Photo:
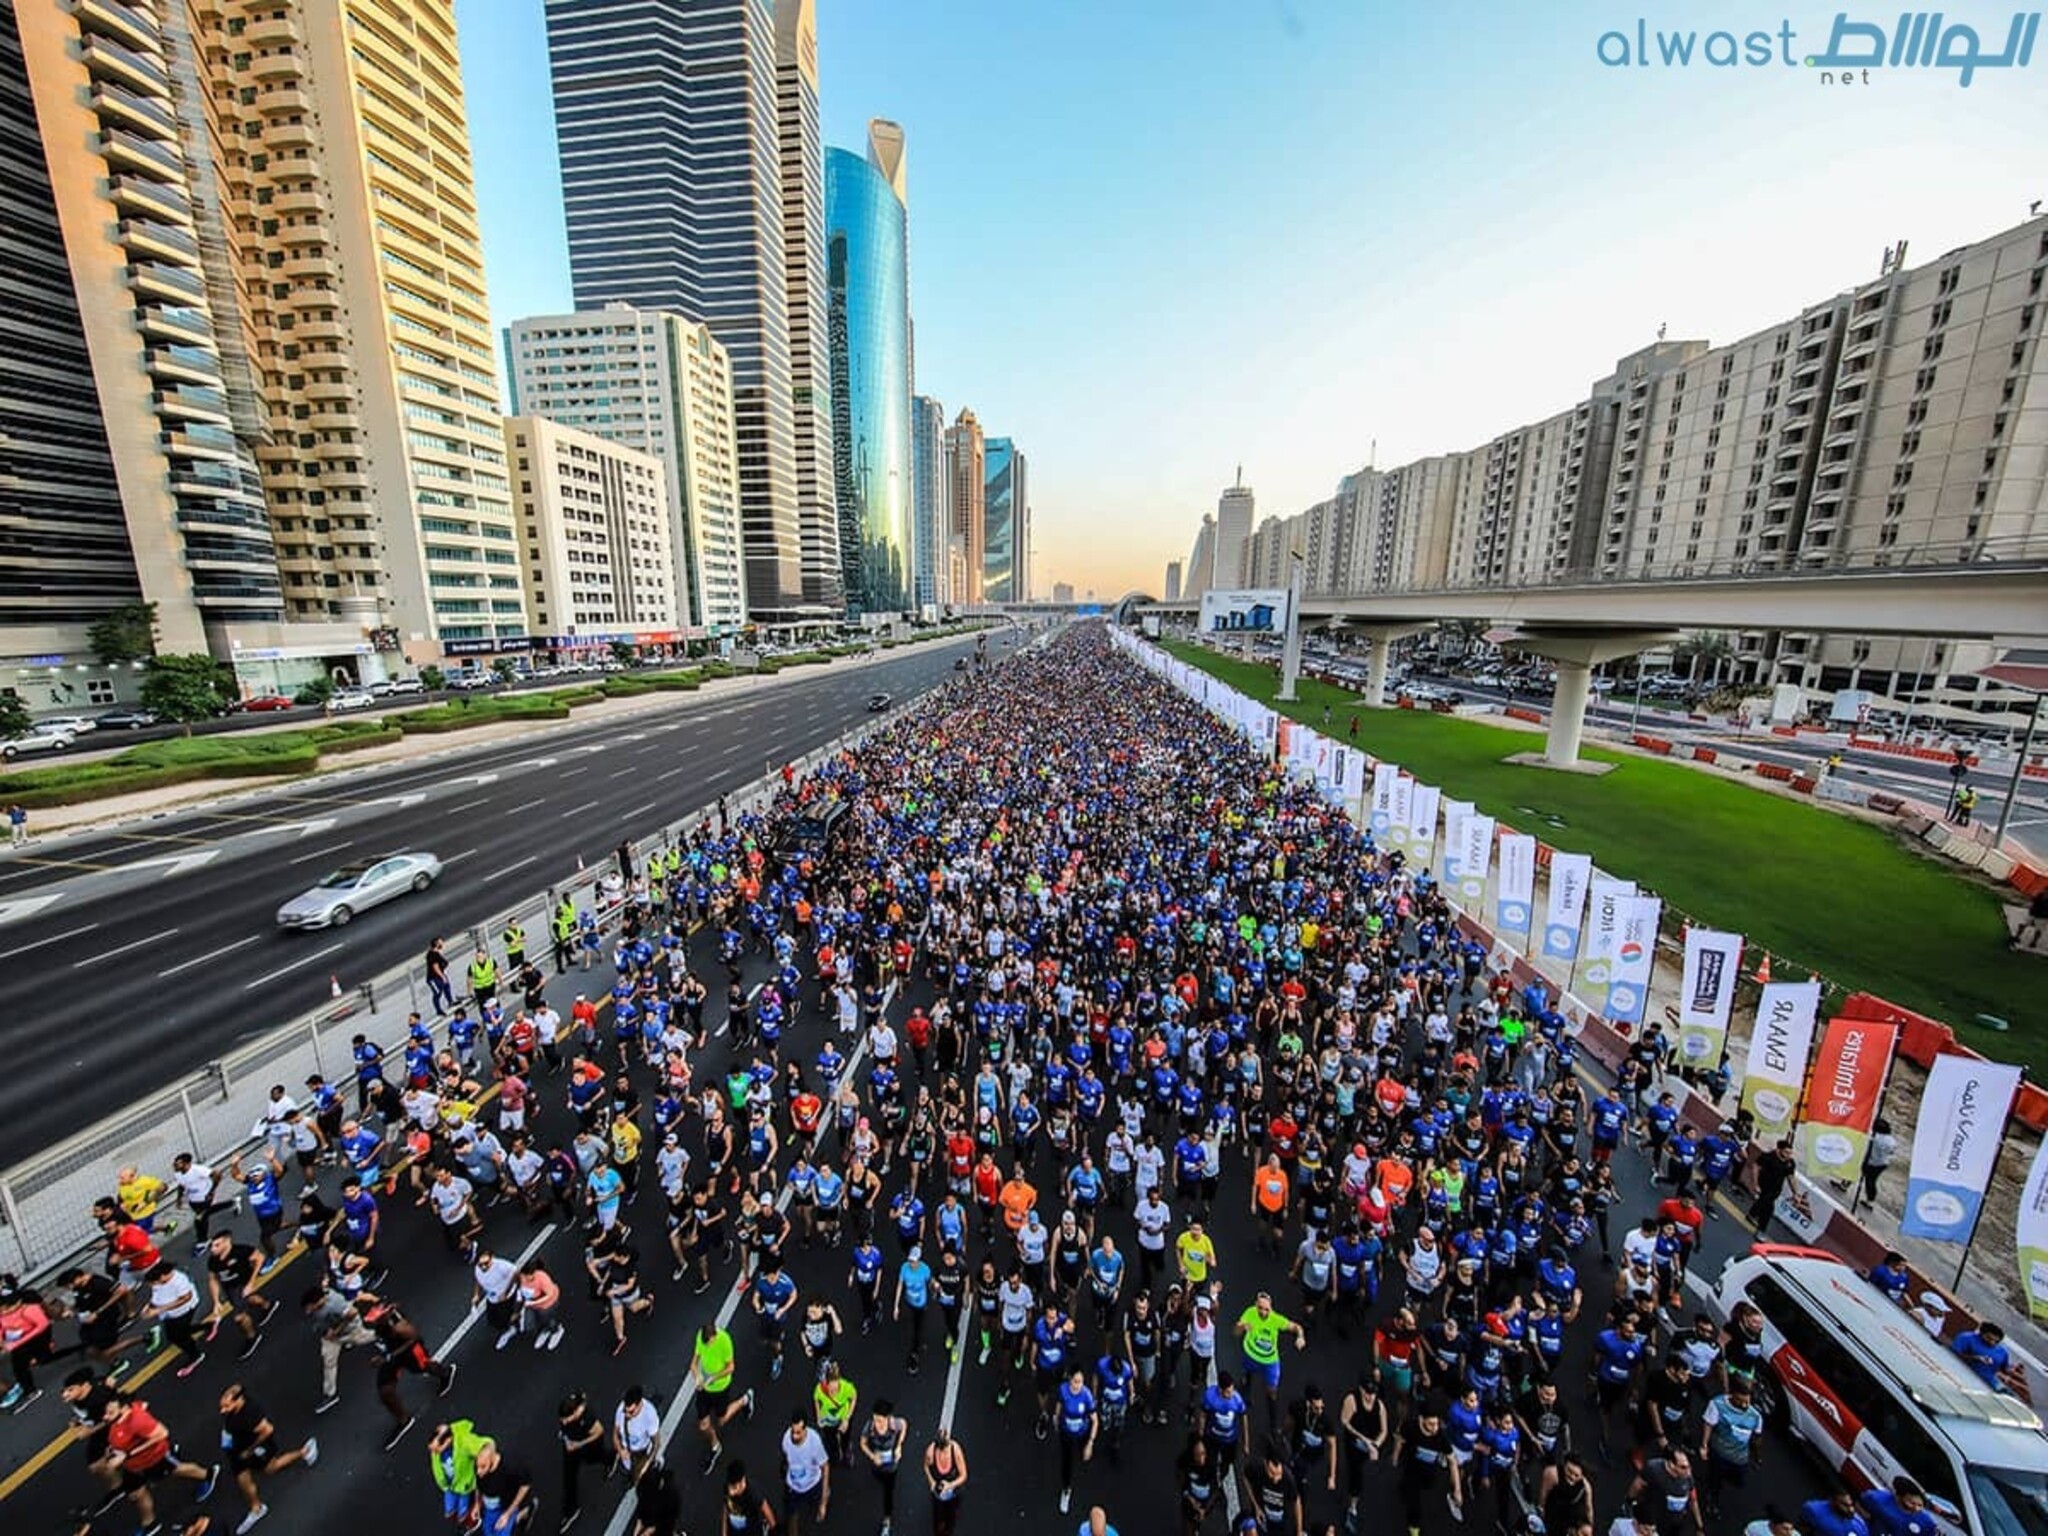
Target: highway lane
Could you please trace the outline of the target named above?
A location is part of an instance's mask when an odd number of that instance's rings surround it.
[[[207,865],[167,879],[147,871],[86,877],[36,893],[57,898],[29,921],[0,927],[0,992],[11,1069],[0,1085],[0,1166],[17,1159],[191,1071],[259,1031],[299,1018],[328,999],[332,977],[349,987],[420,957],[430,936],[445,933],[458,971],[468,960],[463,933],[507,906],[573,872],[578,855],[595,864],[630,836],[644,835],[758,778],[767,766],[817,749],[866,719],[865,698],[878,689],[905,698],[953,677],[952,660],[972,647],[963,642],[868,667],[768,684],[709,709],[690,710],[673,731],[664,715],[637,716],[580,733],[560,731],[514,752],[556,758],[556,764],[478,785],[474,778],[507,760],[501,748],[354,780],[345,792],[356,818],[282,844],[266,839],[179,845],[186,854],[219,850]],[[407,846],[431,848],[451,865],[436,887],[365,914],[344,929],[290,935],[274,929],[274,910],[338,861]],[[219,814],[200,811],[171,824],[212,828]],[[546,954],[545,934],[533,932],[532,952]]]
[[[530,1226],[508,1207],[489,1213],[486,1238],[506,1257],[537,1256],[563,1284],[568,1338],[559,1352],[535,1355],[525,1339],[500,1354],[483,1324],[468,1321],[469,1279],[445,1251],[429,1220],[402,1196],[385,1201],[388,1291],[460,1372],[445,1401],[413,1377],[400,1390],[420,1421],[396,1452],[378,1450],[389,1424],[375,1403],[367,1356],[353,1351],[341,1363],[341,1406],[317,1418],[317,1350],[295,1313],[312,1265],[300,1257],[266,1286],[286,1307],[253,1360],[237,1364],[233,1328],[189,1381],[159,1369],[143,1394],[194,1458],[212,1444],[219,1388],[237,1379],[276,1424],[281,1445],[320,1435],[320,1465],[283,1473],[263,1486],[272,1514],[262,1531],[356,1532],[379,1520],[391,1530],[427,1530],[438,1508],[425,1443],[436,1421],[469,1417],[529,1471],[542,1504],[535,1534],[557,1530],[562,1502],[552,1414],[563,1394],[580,1388],[606,1423],[625,1388],[638,1382],[666,1412],[687,1376],[691,1337],[701,1321],[733,1310],[740,1385],[760,1392],[757,1415],[725,1430],[728,1455],[744,1458],[762,1492],[779,1496],[776,1444],[794,1409],[809,1402],[812,1373],[793,1340],[786,1372],[774,1381],[731,1264],[717,1265],[707,1294],[671,1280],[651,1175],[642,1175],[649,1195],[628,1209],[654,1311],[631,1322],[627,1350],[614,1358],[604,1321],[579,1280],[580,1244],[575,1231]],[[1072,1515],[1056,1515],[1057,1446],[1034,1439],[1028,1383],[1006,1407],[997,1406],[998,1373],[968,1353],[950,1371],[939,1341],[929,1334],[922,1372],[906,1373],[902,1335],[887,1325],[863,1337],[845,1251],[792,1245],[791,1271],[803,1295],[832,1300],[848,1327],[835,1352],[866,1405],[887,1397],[909,1422],[914,1457],[947,1410],[970,1465],[967,1531],[1067,1533],[1100,1501],[1126,1536],[1167,1536],[1174,1531],[1173,1459],[1185,1434],[1181,1424],[1131,1425],[1118,1455],[1105,1448],[1079,1473]],[[1241,1158],[1234,1152],[1211,1225],[1221,1256],[1226,1325],[1263,1285],[1291,1312],[1295,1295],[1282,1262],[1255,1253]],[[90,1490],[79,1451],[62,1445],[7,1496],[10,1528],[49,1529]],[[1366,1333],[1310,1321],[1310,1351],[1284,1355],[1283,1394],[1317,1381],[1333,1404],[1364,1363]],[[1738,1530],[1767,1497],[1788,1508],[1821,1493],[1827,1479],[1801,1452],[1774,1446],[1768,1476],[1732,1498],[1720,1529]],[[702,1475],[703,1445],[687,1412],[667,1458],[683,1483],[687,1531],[718,1530],[721,1475]],[[24,1468],[61,1435],[66,1415],[54,1389],[24,1413],[0,1418],[0,1469]],[[835,1473],[829,1532],[873,1531],[881,1507],[873,1478],[858,1469]],[[1626,1148],[1617,1161],[1625,1198],[1614,1214],[1615,1235],[1657,1198],[1640,1155]],[[582,1534],[608,1532],[622,1486],[585,1472]],[[1591,1320],[1575,1331],[1563,1372],[1566,1400],[1588,1442],[1591,1428],[1579,1390]],[[925,1536],[928,1504],[913,1470],[904,1475],[895,1528],[905,1536]],[[1747,1233],[1725,1213],[1707,1227],[1701,1272],[1738,1250]],[[541,1079],[538,1124],[545,1142],[567,1135],[560,1079]],[[1593,1463],[1603,1529],[1620,1500],[1627,1460],[1618,1453],[1612,1468]],[[790,1033],[787,1055],[809,1062],[824,1028],[813,1011]],[[1592,1314],[1613,1274],[1589,1252],[1581,1276]],[[226,1483],[210,1506],[218,1529],[232,1529],[243,1509]],[[707,1079],[732,1060],[726,1040],[717,1039],[694,1063]],[[1117,1212],[1102,1219],[1127,1255],[1136,1249],[1129,1217]],[[173,1519],[192,1508],[190,1484],[165,1490],[162,1511]],[[1336,1519],[1337,1501],[1321,1487],[1308,1492],[1311,1519]],[[1057,1210],[1051,1162],[1042,1156],[1036,1173],[1043,1206]],[[1083,1358],[1099,1353],[1099,1336],[1085,1314],[1079,1321]],[[1386,1507],[1393,1486],[1384,1477],[1370,1486],[1367,1511]],[[898,1020],[930,990],[920,981],[891,1010]],[[899,1249],[886,1232],[882,1237],[891,1288]],[[129,1529],[129,1510],[107,1515],[100,1530]],[[552,1000],[565,1010],[574,980],[554,985]],[[702,936],[695,946],[700,965],[717,970]],[[885,1179],[885,1200],[903,1185],[901,1170]],[[231,1224],[245,1239],[254,1233],[246,1216]],[[1222,1363],[1236,1367],[1236,1347],[1224,1343]],[[331,1201],[338,1180],[331,1170],[321,1180]],[[752,960],[747,975],[760,980],[766,965]],[[182,1236],[166,1250],[184,1262]]]

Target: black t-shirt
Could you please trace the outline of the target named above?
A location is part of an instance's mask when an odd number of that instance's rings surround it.
[[[245,1453],[259,1443],[264,1416],[260,1408],[252,1401],[245,1398],[240,1408],[222,1415],[223,1438],[225,1447],[235,1454]]]
[[[593,1429],[598,1427],[587,1405],[577,1409],[573,1416],[565,1420],[558,1420],[558,1432],[565,1448],[586,1442],[589,1438]],[[593,1443],[601,1447],[603,1442],[601,1434],[599,1439]]]
[[[1290,1529],[1293,1508],[1299,1496],[1299,1490],[1292,1472],[1284,1466],[1275,1469],[1262,1459],[1245,1470],[1245,1480],[1260,1520],[1261,1530],[1284,1531]]]
[[[477,1490],[486,1503],[496,1506],[507,1504],[515,1497],[521,1488],[530,1486],[531,1478],[522,1466],[508,1458],[502,1460],[490,1472],[478,1472]]]
[[[1446,1469],[1451,1459],[1452,1450],[1447,1433],[1440,1427],[1433,1433],[1412,1432],[1404,1445],[1401,1466],[1401,1479],[1409,1487],[1429,1487],[1448,1476]]]
[[[225,1288],[245,1288],[254,1277],[262,1261],[261,1253],[252,1245],[236,1244],[230,1247],[225,1255],[209,1251],[207,1265],[209,1272]]]

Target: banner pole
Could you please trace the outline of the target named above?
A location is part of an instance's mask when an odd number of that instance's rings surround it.
[[[1986,1181],[1987,1189],[1982,1193],[1959,1259],[1955,1277],[1950,1287],[1951,1293],[1959,1290],[1983,1217],[1985,1206],[1988,1202],[1988,1186],[1996,1180],[1997,1163],[2004,1150],[2007,1132],[2011,1123],[2013,1107],[2017,1104],[2018,1090],[2017,1084],[2008,1101],[2008,1107],[2001,1121],[1997,1148],[1991,1163],[1991,1175]],[[2019,1081],[2023,1084],[2026,1078],[2023,1072]],[[1909,1182],[1910,1178],[1910,1156],[1909,1152]]]

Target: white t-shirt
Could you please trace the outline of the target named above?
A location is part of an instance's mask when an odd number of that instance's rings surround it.
[[[444,1224],[452,1225],[460,1219],[464,1208],[473,1192],[469,1181],[456,1176],[445,1183],[437,1181],[429,1186],[429,1200],[438,1217]]]
[[[817,1487],[822,1479],[828,1461],[821,1434],[809,1430],[801,1442],[794,1440],[792,1432],[786,1431],[780,1444],[785,1463],[785,1479],[787,1488],[794,1494],[805,1494]]]
[[[182,1172],[173,1170],[170,1182],[181,1192],[187,1202],[196,1207],[206,1204],[213,1190],[215,1177],[213,1169],[206,1165],[195,1162]]]
[[[182,1318],[192,1315],[199,1305],[199,1294],[193,1282],[181,1271],[173,1270],[170,1275],[151,1284],[149,1305],[159,1310],[159,1315],[174,1318]]]
[[[1156,1202],[1148,1200],[1139,1203],[1133,1215],[1139,1232],[1138,1242],[1141,1248],[1162,1253],[1166,1247],[1165,1234],[1172,1221],[1172,1208],[1162,1200]]]
[[[1167,1155],[1158,1147],[1141,1145],[1133,1155],[1135,1171],[1134,1186],[1140,1190],[1147,1190],[1160,1184]]]
[[[651,1403],[643,1400],[630,1415],[623,1403],[615,1413],[615,1431],[630,1453],[637,1454],[653,1447],[659,1434],[660,1416]]]
[[[513,1292],[518,1282],[518,1268],[509,1260],[499,1257],[494,1257],[473,1267],[473,1274],[477,1285],[487,1302],[505,1301]]]

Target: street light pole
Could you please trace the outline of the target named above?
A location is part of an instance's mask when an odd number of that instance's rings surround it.
[[[1297,689],[1301,657],[1300,613],[1303,593],[1305,560],[1300,551],[1289,551],[1291,564],[1286,625],[1283,646],[1281,683],[1276,700],[1283,702],[1297,701]]]
[[[2007,787],[2005,797],[1996,826],[1992,843],[1994,849],[2001,847],[2023,783],[2025,765],[2035,737],[2041,714],[2042,693],[2035,692],[2028,721]]]

